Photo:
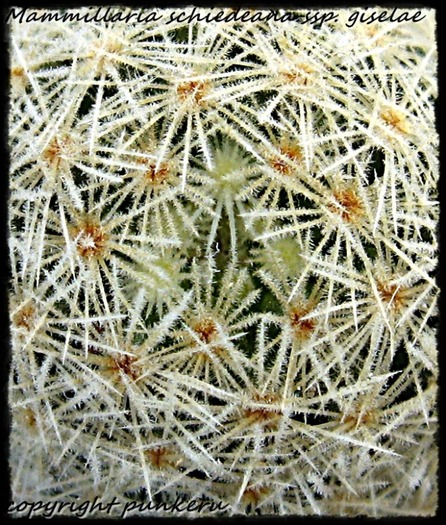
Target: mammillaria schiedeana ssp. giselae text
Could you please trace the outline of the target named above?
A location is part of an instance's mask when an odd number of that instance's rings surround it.
[[[9,212],[11,359],[9,398],[12,421],[10,441],[11,486],[14,501],[84,501],[99,496],[105,500],[169,502],[179,496],[222,503],[222,514],[432,515],[437,505],[436,470],[437,306],[438,140],[435,128],[436,69],[435,12],[426,10],[421,21],[345,25],[349,10],[340,10],[336,19],[318,26],[289,20],[169,22],[169,9],[154,11],[161,19],[152,22],[10,21]]]

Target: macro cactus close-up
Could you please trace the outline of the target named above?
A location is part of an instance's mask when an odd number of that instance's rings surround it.
[[[98,506],[84,511],[89,517],[241,515],[432,516],[438,504],[437,386],[439,163],[435,111],[437,92],[436,11],[397,8],[392,16],[377,17],[385,9],[277,10],[170,8],[141,10],[115,6],[106,8],[35,10],[13,7],[7,15],[10,66],[8,140],[10,157],[8,209],[10,356],[8,392],[10,420],[9,457],[12,515],[48,513],[73,515],[83,502],[116,502],[105,511]]]

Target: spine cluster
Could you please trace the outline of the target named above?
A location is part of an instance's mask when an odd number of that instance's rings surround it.
[[[432,515],[437,505],[436,471],[437,311],[438,137],[435,129],[436,69],[435,15],[426,9],[422,21],[346,25],[349,10],[321,24],[297,24],[287,17],[248,21],[181,22],[166,9],[142,13],[145,22],[41,21],[10,21],[9,222],[11,357],[9,400],[12,418],[10,460],[13,501],[74,501],[115,498],[139,508],[199,499],[203,507],[225,509],[221,514],[304,515]]]

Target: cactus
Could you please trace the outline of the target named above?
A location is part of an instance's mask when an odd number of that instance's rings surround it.
[[[13,502],[71,502],[118,499],[143,514],[170,515],[167,508],[177,497],[221,505],[213,515],[305,515],[432,516],[437,509],[437,309],[438,139],[435,127],[436,71],[435,12],[423,9],[420,21],[345,24],[352,11],[342,9],[322,23],[301,23],[279,10],[282,18],[183,22],[169,9],[138,12],[119,7],[121,18],[111,22],[81,20],[91,9],[26,13],[10,15],[9,225],[11,357],[9,399],[11,416],[10,469]],[[217,15],[220,10],[186,9],[185,14]],[[160,510],[142,510],[150,502]],[[207,507],[189,515],[206,515]]]

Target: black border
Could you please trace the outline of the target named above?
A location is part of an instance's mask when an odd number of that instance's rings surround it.
[[[446,331],[441,322],[441,311],[445,293],[442,286],[441,270],[446,267],[446,257],[441,247],[441,241],[445,216],[443,209],[443,199],[446,189],[446,182],[441,176],[445,153],[441,147],[442,130],[446,122],[442,118],[442,72],[444,67],[442,51],[443,35],[442,21],[446,20],[444,8],[433,1],[428,2],[350,1],[332,3],[327,1],[288,1],[243,0],[236,3],[232,0],[211,2],[207,0],[173,1],[152,0],[131,2],[101,1],[84,2],[61,0],[57,2],[19,1],[13,2],[9,1],[1,11],[1,23],[3,50],[0,64],[1,100],[4,113],[1,129],[3,136],[0,155],[4,162],[4,169],[0,176],[0,278],[3,282],[0,291],[0,319],[3,325],[3,329],[0,334],[1,414],[0,474],[3,483],[0,512],[3,517],[15,523],[21,523],[26,518],[13,518],[7,514],[8,505],[11,498],[8,461],[10,421],[8,401],[8,380],[10,357],[10,336],[8,306],[8,289],[9,271],[8,238],[9,162],[8,135],[9,36],[8,25],[5,21],[11,8],[48,9],[107,6],[141,8],[183,8],[195,6],[204,8],[223,7],[258,9],[328,9],[335,10],[345,8],[390,8],[397,7],[402,9],[425,8],[435,9],[437,26],[436,31],[438,54],[438,86],[439,92],[435,109],[437,130],[440,138],[439,158],[440,162],[439,192],[441,204],[438,237],[440,247],[437,282],[440,287],[440,319],[437,335],[437,346],[439,358],[439,402],[438,413],[441,421],[444,391],[441,387],[441,379],[443,375],[446,349],[441,351],[441,342],[446,339]],[[386,518],[358,517],[349,518],[329,516],[241,516],[188,518],[198,525],[209,522],[217,525],[238,522],[248,525],[265,525],[270,522],[280,525],[298,523],[332,521],[338,523],[373,522],[402,524],[415,522],[434,523],[443,513],[444,506],[442,500],[443,478],[441,471],[446,468],[446,452],[442,451],[440,434],[438,433],[439,456],[438,479],[438,506],[433,517],[390,517]],[[144,520],[149,523],[153,521],[165,525],[174,525],[182,523],[187,517],[182,515],[173,517],[134,517],[126,518],[126,522],[136,520],[140,523]],[[52,519],[74,524],[79,518],[64,516],[56,516]],[[99,523],[120,521],[119,518],[100,518]],[[31,519],[49,523],[47,519],[38,516]],[[88,518],[83,519],[88,522],[99,522]]]

